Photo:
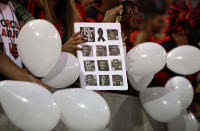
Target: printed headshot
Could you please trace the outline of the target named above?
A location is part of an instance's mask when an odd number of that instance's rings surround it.
[[[85,42],[95,42],[95,28],[93,27],[80,27],[80,33],[84,36],[86,37],[83,38]]]
[[[84,56],[93,56],[93,53],[92,46],[87,45],[83,45],[82,48],[83,57]]]
[[[91,60],[86,60],[88,61],[84,61],[85,72],[86,71],[95,71],[95,62]]]
[[[107,56],[107,50],[106,46],[98,45],[96,47],[96,55],[99,56]]]
[[[106,60],[99,60],[97,61],[98,65],[98,70],[101,71],[109,71],[108,61]]]
[[[112,76],[113,86],[123,86],[123,76],[119,75],[114,75]]]
[[[121,60],[117,59],[113,59],[111,62],[112,70],[122,70],[122,64]]]
[[[119,56],[120,54],[120,50],[118,45],[111,45],[110,44],[109,49],[110,56]]]
[[[97,86],[97,82],[96,75],[86,75],[85,79],[86,83],[86,86]]]
[[[100,75],[99,77],[100,81],[99,79],[100,83],[100,86],[109,86],[110,84],[109,75]]]
[[[118,35],[118,30],[116,29],[107,29],[107,34],[108,40],[119,40]]]

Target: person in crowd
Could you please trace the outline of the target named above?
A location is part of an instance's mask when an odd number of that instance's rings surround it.
[[[94,1],[95,0],[75,0],[75,4],[78,11],[80,17],[79,20],[81,22],[93,22],[95,21],[86,17],[86,12],[87,8],[88,8],[93,5]]]
[[[165,6],[165,0],[158,1],[148,0],[146,1],[142,1],[138,3],[138,7],[140,11],[144,14],[144,22],[142,26],[139,30],[132,32],[129,38],[130,41],[132,45],[130,45],[129,49],[130,49],[139,44],[145,42],[149,41],[153,42],[160,43],[164,41],[169,40],[169,37],[165,35],[164,30],[166,27],[166,25],[164,17],[166,7]]]
[[[119,14],[122,9],[122,6],[118,4],[121,4],[122,2],[122,0],[95,0],[93,5],[88,8],[86,12],[86,14],[87,18],[92,19],[97,22],[114,22],[115,20],[116,15]]]
[[[171,40],[170,41],[166,43],[162,43],[162,46],[167,49],[170,50],[178,46],[185,45],[191,45],[196,47],[199,48],[200,36],[200,2],[199,2],[192,6],[192,0],[187,1],[177,2],[170,5],[168,10],[169,16],[168,20],[169,22],[169,28],[167,29],[167,33],[171,36]],[[200,107],[199,103],[200,97],[200,83],[200,72],[197,73],[192,75],[185,76],[189,79],[193,86],[194,90],[194,97],[193,102],[189,109],[190,110],[194,113],[198,120],[199,118],[200,120]]]
[[[84,36],[79,33],[79,32],[74,34],[74,22],[77,21],[78,21],[78,16],[77,11],[75,7],[75,4],[73,0],[21,0],[21,5],[22,5],[32,14],[34,18],[39,19],[45,19],[49,21],[53,24],[54,24],[57,29],[59,32],[62,39],[63,46],[62,47],[62,51],[70,52],[74,54],[75,54],[76,50],[80,50],[82,48],[80,48],[76,45],[84,43],[84,39],[83,41]],[[69,15],[66,14],[71,14]]]
[[[138,9],[142,12],[144,20],[142,21],[144,21],[140,29],[135,31],[130,34],[129,39],[130,43],[127,44],[127,50],[129,50],[133,48],[135,46],[141,43],[146,42],[154,42],[159,43],[170,40],[169,39],[169,36],[166,35],[163,30],[166,28],[164,17],[165,9],[164,3],[166,3],[163,1],[158,1],[162,3],[158,4],[159,6],[156,5],[155,1],[149,0],[145,1],[142,1],[138,3],[137,4]],[[163,72],[159,72],[158,77],[158,79],[156,79],[157,85],[158,83],[157,87],[160,83],[160,86],[165,84],[166,82],[169,78],[166,73],[165,70],[163,74]],[[154,78],[157,78],[157,74],[156,74]]]
[[[136,31],[132,33],[131,34],[129,39],[132,44],[132,48],[133,47],[141,43],[149,41],[159,43],[161,43],[170,39],[164,32],[164,30],[166,26],[165,20],[163,14],[153,14],[149,16],[144,20],[144,25],[141,30]]]
[[[143,24],[144,15],[143,14],[138,8],[137,4],[131,1],[125,1],[121,4],[123,5],[123,9],[122,18],[120,23],[121,23],[122,32],[123,32],[126,37],[127,35],[126,46],[127,50],[131,50],[129,49],[133,46],[132,45],[129,40],[129,37],[131,33],[137,31],[141,29],[141,27]]]
[[[165,27],[164,20],[164,11],[160,7],[151,8],[154,10],[148,12],[145,10],[143,11],[145,15],[145,21],[144,26],[142,30],[137,32],[133,32],[130,37],[130,40],[132,44],[132,48],[137,45],[141,43],[149,41],[151,42],[155,42],[159,44],[164,47],[167,52],[168,52],[174,48],[181,45],[186,45],[191,43],[196,44],[199,38],[198,35],[199,25],[198,21],[199,11],[198,12],[199,8],[196,7],[193,11],[190,6],[185,3],[186,6],[181,5],[180,1],[176,3],[172,2],[173,4],[169,6],[170,9],[166,11],[170,13],[168,19],[169,23],[169,27]],[[167,81],[172,77],[176,75],[178,75],[166,68],[164,68],[164,69],[156,74],[155,75],[153,80],[150,85],[151,86],[164,86]],[[195,76],[193,75],[189,75],[191,76],[186,76],[193,84]],[[180,15],[182,13],[187,13],[185,15],[186,17],[188,13],[188,17],[187,18]],[[192,12],[197,16],[189,15],[190,13],[191,14],[190,10],[192,10]],[[163,29],[167,29],[167,33],[164,32]],[[153,4],[148,4],[152,7],[153,7]],[[196,17],[198,19],[192,19]],[[144,9],[144,6],[140,6],[143,7]]]
[[[0,24],[0,62],[0,79],[3,80],[7,79],[14,80],[24,81],[33,82],[41,85],[46,88],[47,88],[42,82],[33,76],[22,68],[23,66],[22,62],[18,54],[17,47],[17,39],[20,27],[17,19],[15,13],[15,9],[10,1],[4,0],[0,0]]]

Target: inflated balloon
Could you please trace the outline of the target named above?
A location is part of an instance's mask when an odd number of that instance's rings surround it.
[[[75,131],[100,131],[105,128],[109,121],[110,117],[110,110],[108,105],[104,99],[98,94],[92,91],[84,89],[78,88],[73,88],[75,89],[70,89],[60,90],[54,93],[55,100],[61,111],[61,119],[70,130]]]
[[[49,74],[41,80],[45,83],[45,84],[51,87],[58,88],[63,88],[68,86],[74,83],[77,79],[79,75],[80,71],[80,66],[77,58],[71,54],[70,53],[62,52],[60,57],[58,61]]]
[[[60,112],[54,100],[54,98],[52,94],[46,89],[36,84],[27,82],[11,81],[2,81],[4,82],[0,82],[0,98],[1,104],[6,114],[13,124],[19,128],[26,131],[49,131],[53,129],[56,125],[58,122],[60,118]]]
[[[39,19],[37,20],[33,20],[29,22],[25,25],[23,27],[19,33],[18,40],[18,46],[17,46],[20,58],[21,58],[24,64],[29,70],[32,74],[39,77],[43,77],[47,75],[56,63],[61,53],[61,39],[59,33],[55,27],[49,22],[44,20]]]
[[[198,129],[199,125],[197,120],[194,115],[190,112],[191,113],[186,113],[182,115],[174,120],[168,123],[168,131],[198,131]]]
[[[133,88],[138,91],[142,91],[143,90],[150,84],[154,77],[154,74],[148,76],[144,76],[136,75],[132,73],[133,74],[129,73],[128,74],[128,79]]]
[[[192,85],[186,78],[179,76],[177,76],[172,78],[166,83],[165,87],[173,91],[174,91],[174,92],[177,96],[179,99],[181,103],[182,109],[186,109],[191,103],[192,102],[194,93]]]
[[[197,48],[193,46],[188,45],[185,45],[177,47],[169,52],[167,56],[167,67],[174,72],[180,74],[184,75],[188,75],[193,74],[199,71],[200,71],[200,50]]]
[[[163,47],[156,43],[151,42],[147,42],[138,45],[129,51],[126,56],[126,67],[128,72],[132,74],[132,73],[138,75],[146,76],[154,74],[158,72],[163,68],[166,63],[166,59],[167,57],[165,49]]]
[[[168,122],[174,119],[180,115],[181,115],[181,106],[179,101],[175,93],[168,89],[161,87],[156,87],[152,88],[147,88],[140,93],[140,99],[142,103],[144,108],[149,115],[155,120],[162,122]]]

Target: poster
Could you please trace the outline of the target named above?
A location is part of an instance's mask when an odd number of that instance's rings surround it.
[[[92,90],[127,90],[128,88],[126,70],[125,63],[124,52],[121,35],[121,28],[119,23],[75,23],[74,28],[75,28],[75,32],[79,32],[86,37],[83,38],[86,42],[78,46],[82,48],[82,50],[81,51],[77,51],[77,56],[79,60],[81,68],[81,72],[80,77],[81,87],[84,88]]]

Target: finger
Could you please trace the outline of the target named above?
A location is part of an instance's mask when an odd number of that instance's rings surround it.
[[[83,49],[77,46],[76,46],[71,47],[75,50],[81,50]]]
[[[77,33],[73,34],[71,38],[78,37],[76,36],[80,35],[82,34],[80,32],[75,32]]]
[[[81,36],[77,36],[73,38],[72,37],[72,41],[77,41],[83,39],[84,37],[82,34]]]
[[[79,41],[72,41],[73,46],[74,45],[76,45],[81,44],[86,42],[82,40],[77,40]]]

